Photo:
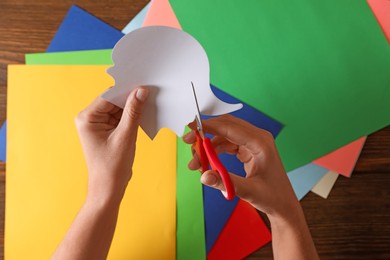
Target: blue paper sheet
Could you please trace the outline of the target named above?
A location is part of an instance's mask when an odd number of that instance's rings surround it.
[[[6,162],[6,120],[1,127],[0,132],[0,161]]]
[[[120,31],[116,29],[78,7],[73,5],[68,12],[54,37],[46,52],[71,51],[83,50],[102,49],[112,49],[116,43],[124,34]]]
[[[148,11],[149,10],[150,2],[131,20],[125,27],[122,31],[122,33],[127,34],[132,31],[141,27]]]
[[[47,49],[47,52],[73,51],[84,50],[112,49],[116,43],[124,34],[116,29],[78,7],[73,5],[68,12],[58,30]],[[4,162],[6,157],[6,126],[4,123],[0,135],[0,154],[4,154]]]
[[[295,194],[300,201],[319,181],[329,170],[311,163],[304,166],[298,168],[287,173],[289,179],[293,187]]]
[[[204,196],[204,209],[206,237],[206,249],[208,254],[219,236],[219,235],[236,206],[238,202],[238,197],[231,201],[227,201],[223,196],[220,191],[206,186],[203,187]],[[232,115],[242,119],[256,126],[267,130],[272,133],[275,138],[282,129],[283,125],[241,101],[233,97],[214,86],[211,85],[212,90],[217,97],[222,100],[229,103],[237,103],[241,102],[243,105],[243,109],[231,113]],[[234,155],[222,154],[219,157],[221,161],[228,170],[228,171],[233,172],[241,176],[245,176],[243,165]],[[211,118],[204,115],[203,119]]]

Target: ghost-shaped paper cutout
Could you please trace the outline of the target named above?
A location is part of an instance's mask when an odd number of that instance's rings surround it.
[[[114,65],[106,71],[115,79],[115,85],[101,96],[115,105],[123,108],[129,93],[136,87],[145,86],[149,88],[150,92],[143,114],[140,125],[149,137],[153,139],[161,128],[167,127],[175,132],[178,136],[182,136],[186,125],[194,120],[197,110],[191,84],[193,81],[201,113],[207,115],[219,115],[229,113],[242,108],[242,104],[229,104],[218,99],[211,90],[209,79],[209,65],[208,58],[204,49],[192,36],[185,32],[174,28],[162,26],[149,26],[135,30],[123,37],[114,47],[112,57]]]

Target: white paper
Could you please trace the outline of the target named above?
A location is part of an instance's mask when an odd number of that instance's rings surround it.
[[[316,194],[320,196],[325,199],[328,197],[339,175],[338,173],[332,171],[328,171],[323,177],[312,189],[311,191]]]
[[[135,30],[123,37],[114,47],[112,57],[114,65],[106,71],[115,79],[115,86],[101,96],[116,105],[123,108],[128,95],[135,87],[145,86],[151,90],[140,125],[152,140],[160,129],[166,127],[172,130],[179,136],[183,135],[185,126],[194,120],[196,113],[196,107],[191,85],[193,81],[201,113],[207,115],[219,115],[229,113],[242,108],[242,104],[228,104],[218,99],[211,91],[209,77],[209,63],[206,53],[203,48],[191,35],[178,29],[162,26],[149,26]]]

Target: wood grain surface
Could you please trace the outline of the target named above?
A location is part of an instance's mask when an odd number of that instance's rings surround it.
[[[390,126],[369,136],[355,170],[351,178],[339,177],[327,201],[311,193],[302,200],[302,205],[318,251],[322,259],[390,259]],[[97,0],[63,1],[53,0],[0,0],[0,124],[6,119],[7,68],[7,64],[24,64],[24,53],[44,52],[51,40],[65,15],[72,4],[76,4],[111,25],[119,29],[123,28],[143,7],[149,1],[145,0]],[[5,177],[5,164],[0,163],[0,257],[3,258],[4,233]],[[272,247],[269,243],[246,259],[272,259]]]

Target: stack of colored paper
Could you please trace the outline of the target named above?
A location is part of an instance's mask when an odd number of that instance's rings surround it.
[[[298,199],[302,199],[310,190],[326,199],[339,174],[350,177],[367,135],[390,124],[389,83],[390,48],[367,3],[359,1],[327,1],[314,4],[308,0],[296,2],[255,1],[237,4],[224,1],[152,0],[121,32],[76,6],[72,6],[45,53],[26,54],[26,65],[10,65],[8,71],[8,123],[1,128],[0,140],[4,147],[0,151],[1,159],[5,160],[5,131],[7,126],[7,180],[5,246],[5,258],[49,258],[67,230],[83,202],[86,192],[87,173],[73,121],[75,116],[97,96],[113,84],[113,80],[105,71],[112,63],[111,58],[112,48],[122,36],[142,26],[161,25],[182,29],[194,36],[204,47],[210,59],[212,90],[219,99],[232,103],[242,102],[244,108],[232,114],[273,133],[288,175]],[[109,255],[111,259],[242,259],[270,241],[272,236],[258,213],[252,206],[238,198],[228,201],[216,190],[200,185],[200,175],[187,170],[187,164],[192,155],[189,147],[168,130],[162,130],[152,142],[140,128],[133,176],[122,203],[117,228]],[[220,159],[230,171],[245,177],[243,165],[233,155],[221,154]],[[376,17],[383,28],[385,23],[378,14]],[[154,158],[154,164],[146,163],[148,158]],[[377,2],[370,0],[371,7]]]

